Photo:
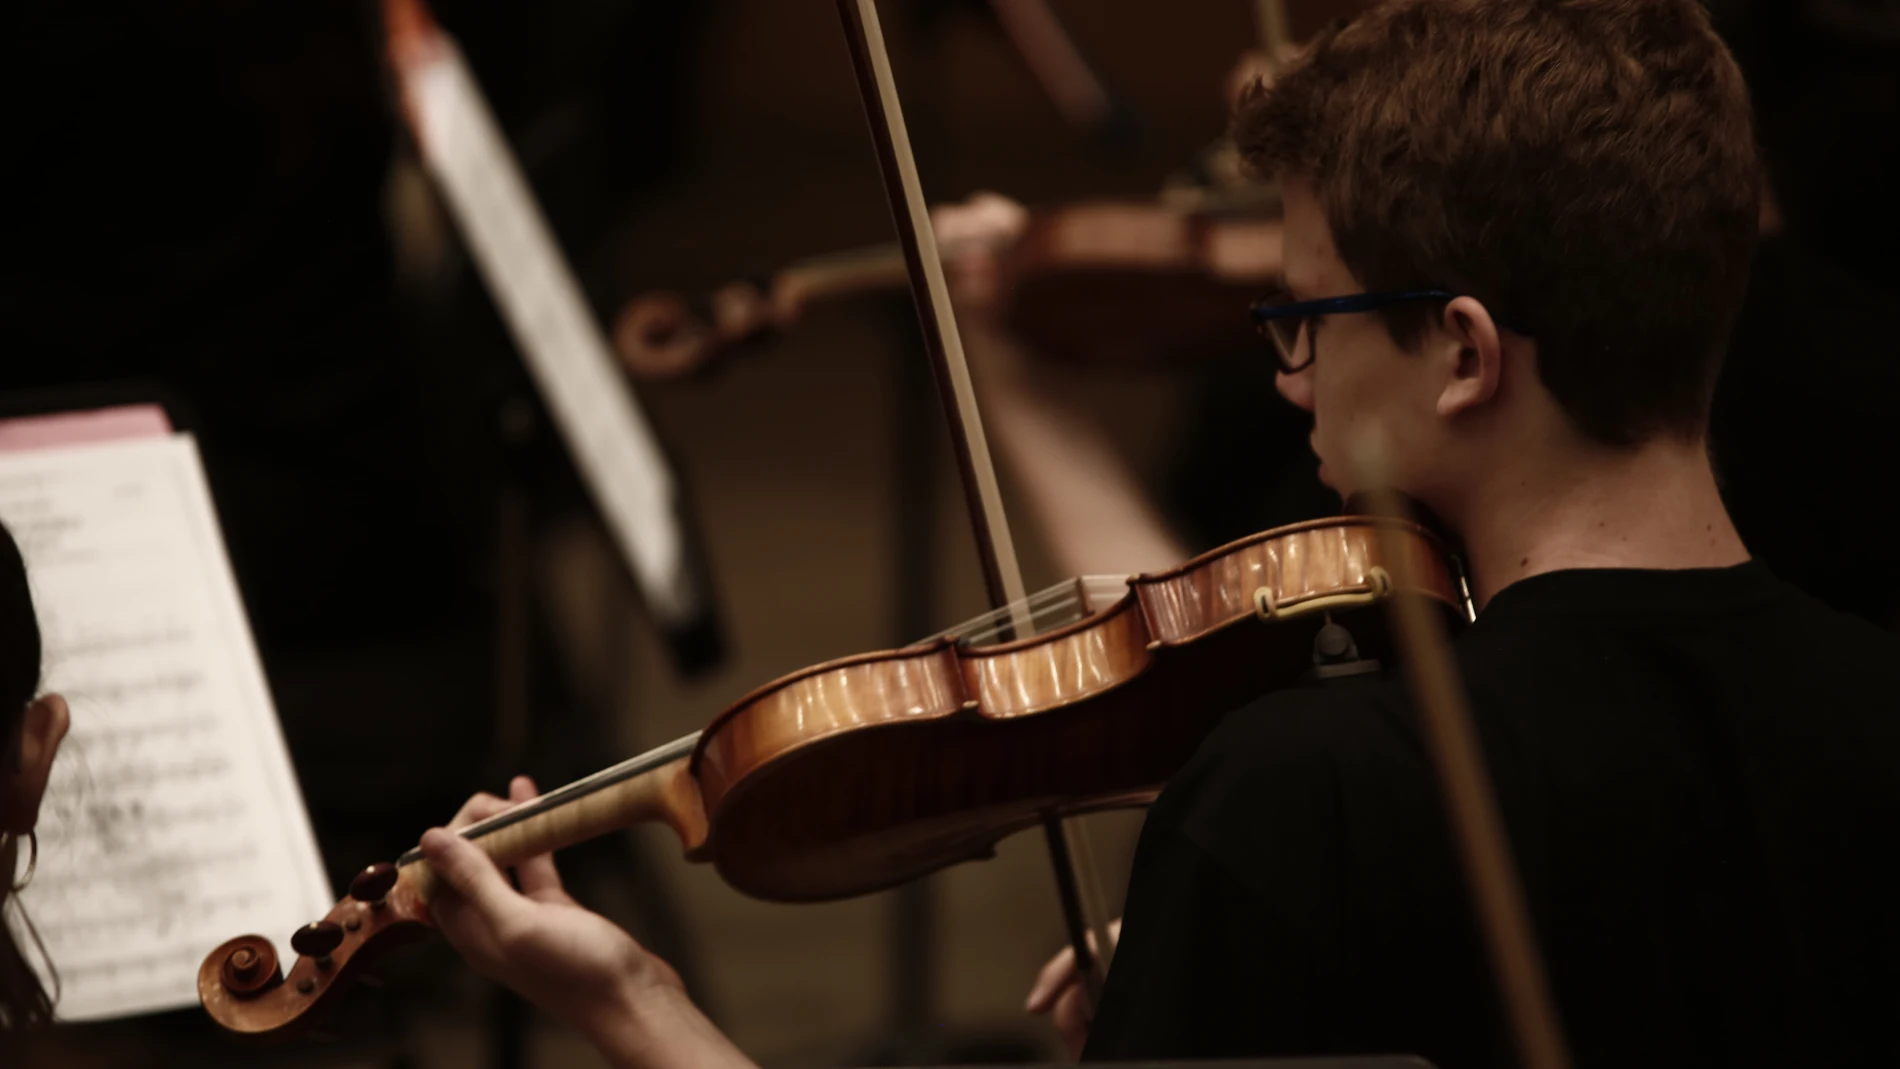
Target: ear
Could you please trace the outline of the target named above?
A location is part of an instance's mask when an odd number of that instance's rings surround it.
[[[1468,296],[1461,296],[1447,303],[1440,324],[1448,345],[1449,373],[1437,401],[1436,410],[1440,416],[1451,417],[1473,410],[1489,402],[1496,394],[1502,373],[1503,353],[1497,326],[1481,302]]]
[[[62,696],[49,693],[28,704],[24,712],[18,769],[0,769],[0,831],[23,836],[34,828],[56,754],[70,726],[69,708]]]

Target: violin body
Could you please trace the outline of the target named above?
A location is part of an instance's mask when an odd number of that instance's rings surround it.
[[[1224,713],[1298,677],[1312,666],[1312,638],[1330,615],[1352,632],[1364,657],[1390,656],[1380,609],[1380,575],[1425,576],[1423,587],[1396,593],[1439,602],[1450,618],[1463,620],[1460,596],[1443,551],[1424,529],[1404,524],[1410,569],[1388,568],[1375,525],[1400,522],[1355,518],[1294,525],[1243,539],[1163,573],[1135,577],[1121,599],[1051,632],[1000,644],[964,646],[948,636],[930,644],[819,665],[762,687],[728,709],[703,732],[692,762],[712,831],[701,853],[737,890],[768,900],[813,902],[887,888],[958,862],[989,856],[997,842],[1055,812],[1067,814],[1149,803]],[[1270,591],[1274,619],[1259,614],[1261,591]]]
[[[1282,272],[1281,225],[1277,219],[1211,216],[1150,203],[1100,202],[1077,204],[1034,214],[1020,241],[1003,260],[1002,323],[1039,353],[1055,360],[1088,365],[1142,365],[1203,362],[1231,354],[1258,352],[1259,336],[1242,310],[1278,283]]]

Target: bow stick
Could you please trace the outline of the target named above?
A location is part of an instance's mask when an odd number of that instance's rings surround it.
[[[990,601],[994,607],[1020,606],[1026,594],[956,322],[928,209],[917,172],[874,0],[838,0],[840,15],[910,279],[915,302],[949,426]],[[1045,816],[1044,825],[1068,931],[1091,1006],[1097,1000],[1112,950],[1088,844],[1081,829],[1052,812]],[[1018,614],[1014,624],[1019,637],[1034,632],[1026,615]],[[1099,951],[1088,944],[1091,930]]]

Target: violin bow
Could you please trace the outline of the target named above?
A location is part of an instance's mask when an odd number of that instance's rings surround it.
[[[911,284],[914,299],[956,455],[990,602],[994,608],[1019,609],[1026,593],[953,310],[931,220],[914,159],[874,0],[838,0],[838,8]],[[1043,820],[1069,937],[1091,1006],[1097,1001],[1112,950],[1087,839],[1080,828],[1051,811]],[[1025,613],[1012,612],[1019,636],[1034,632]],[[1091,932],[1099,951],[1089,946]]]
[[[1409,690],[1420,713],[1426,746],[1438,776],[1444,806],[1522,1065],[1529,1069],[1570,1069],[1571,1064],[1517,870],[1463,685],[1440,619],[1421,598],[1398,596],[1385,599]],[[1371,513],[1408,519],[1403,499],[1392,489],[1384,440],[1370,435],[1358,444],[1353,461]],[[1396,544],[1391,528],[1380,526],[1395,589],[1412,589],[1411,558]]]

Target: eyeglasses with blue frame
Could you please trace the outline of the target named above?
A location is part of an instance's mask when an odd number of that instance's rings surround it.
[[[1458,295],[1443,290],[1428,289],[1358,294],[1296,302],[1284,291],[1267,296],[1251,305],[1250,315],[1259,332],[1273,343],[1279,369],[1286,374],[1295,374],[1312,365],[1316,355],[1316,344],[1308,322],[1323,316],[1371,311],[1397,304],[1421,301],[1451,301]],[[1529,331],[1501,316],[1494,320],[1501,326],[1528,337]],[[1303,331],[1306,338],[1305,353],[1301,354],[1299,342]]]

